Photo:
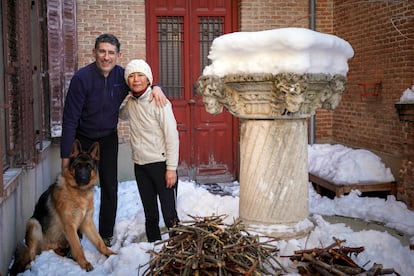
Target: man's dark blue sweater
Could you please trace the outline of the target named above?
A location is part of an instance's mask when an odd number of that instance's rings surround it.
[[[129,89],[124,79],[124,69],[117,64],[105,79],[95,63],[91,63],[78,71],[73,77],[70,84],[65,101],[63,116],[63,123],[61,145],[61,158],[68,158],[70,154],[73,142],[76,134],[81,135],[94,140],[107,136],[117,130],[119,108],[128,93]]]

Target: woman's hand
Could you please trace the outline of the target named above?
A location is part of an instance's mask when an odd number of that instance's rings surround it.
[[[176,170],[169,170],[167,169],[166,171],[165,178],[167,186],[167,188],[173,188],[177,180],[177,175]]]

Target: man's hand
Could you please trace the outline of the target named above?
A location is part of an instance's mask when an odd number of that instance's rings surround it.
[[[162,107],[166,105],[167,103],[167,99],[163,92],[161,88],[157,86],[155,86],[152,88],[152,92],[150,98],[150,102],[155,99],[156,104],[158,107]]]
[[[169,170],[167,169],[166,171],[165,178],[167,186],[167,188],[172,188],[175,184],[177,180],[177,175],[176,170]]]
[[[61,163],[61,171],[63,174],[64,169],[68,167],[69,165],[69,158],[62,158]]]

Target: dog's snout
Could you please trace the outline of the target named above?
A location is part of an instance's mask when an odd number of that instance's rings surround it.
[[[78,177],[77,176],[76,181],[77,183],[83,185],[85,185],[89,183],[90,178],[86,177],[80,177],[82,176]]]
[[[78,184],[85,185],[89,183],[91,176],[91,172],[90,170],[86,168],[82,168],[75,171],[75,179]]]

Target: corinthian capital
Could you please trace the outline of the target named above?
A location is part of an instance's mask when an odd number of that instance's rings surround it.
[[[346,87],[346,80],[344,76],[338,75],[332,76],[328,74],[309,74],[281,73],[276,75],[268,74],[241,74],[227,75],[223,77],[213,76],[209,75],[200,77],[197,83],[197,91],[202,96],[207,112],[214,114],[221,113],[224,105],[230,113],[240,118],[263,119],[285,119],[303,117],[307,117],[313,114],[317,108],[323,108],[331,110],[336,108]]]

